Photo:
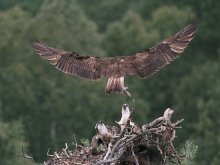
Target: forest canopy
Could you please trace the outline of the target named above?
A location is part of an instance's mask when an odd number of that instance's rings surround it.
[[[155,75],[148,79],[140,80],[135,77],[129,77],[126,82],[134,96],[134,100],[118,95],[106,95],[103,91],[106,80],[96,81],[86,81],[80,78],[66,75],[55,69],[49,64],[34,53],[28,41],[30,34],[34,35],[38,40],[54,47],[100,57],[127,55],[150,47],[165,38],[175,33],[186,24],[188,18],[197,12],[199,2],[193,1],[185,1],[165,0],[161,1],[143,0],[134,1],[130,0],[62,0],[33,1],[25,0],[0,0],[0,7],[0,124],[0,164],[9,165],[23,165],[24,161],[18,157],[17,153],[21,152],[21,145],[38,162],[44,161],[49,147],[51,151],[59,149],[67,142],[71,143],[75,136],[79,141],[83,138],[91,139],[94,130],[94,126],[97,121],[102,120],[109,124],[119,117],[121,106],[125,102],[135,109],[135,120],[140,123],[159,116],[165,108],[169,107],[175,109],[175,113],[178,118],[184,118],[183,128],[178,133],[177,142],[180,150],[184,145],[186,140],[192,140],[198,147],[198,152],[194,164],[204,165],[208,164],[217,165],[220,161],[220,133],[219,129],[220,123],[219,117],[220,113],[220,71],[220,35],[219,31],[220,27],[220,1],[203,1],[201,5],[201,18],[195,38],[181,57]]]

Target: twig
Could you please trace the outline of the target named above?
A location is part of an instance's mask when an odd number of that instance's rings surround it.
[[[68,165],[70,164],[65,161],[63,162],[67,165]]]
[[[67,152],[68,148],[68,146],[66,142],[65,144],[65,148],[63,148],[63,151],[68,158],[70,157],[68,153],[67,154],[68,150]]]
[[[118,157],[114,157],[114,158],[106,160],[100,160],[93,165],[101,165],[106,163],[110,163],[115,161],[119,158]]]
[[[82,163],[70,162],[73,163],[75,165],[84,165]]]
[[[79,146],[81,148],[84,149],[86,148],[84,147],[83,146],[73,142],[72,143],[76,148],[77,150]]]
[[[109,156],[111,152],[112,144],[112,143],[111,141],[108,145],[108,149],[106,154],[103,160],[106,160]]]
[[[131,136],[131,138],[124,142],[124,144],[119,145],[118,148],[124,147],[128,145],[136,138],[140,136],[141,135],[135,135]],[[125,140],[126,140],[126,139],[125,138]]]
[[[58,152],[54,152],[55,158],[56,156],[59,160],[61,157],[56,153]]]
[[[158,150],[159,151],[161,156],[163,157],[163,152],[160,147],[159,144],[159,140],[157,136],[156,142],[156,146]]]
[[[139,163],[134,152],[134,146],[133,145],[135,144],[131,143],[131,147],[132,155],[133,156],[135,160],[135,164],[138,165],[139,165]]]
[[[49,154],[50,147],[49,149],[48,147],[47,156],[53,157],[54,155]]]
[[[143,125],[142,127],[142,131],[145,132],[149,129],[156,126],[156,125],[160,124],[161,125],[164,120],[164,117],[160,117],[156,119],[155,120],[148,124]]]
[[[184,120],[185,119],[180,119],[182,120],[179,120],[172,124],[175,126],[176,126],[183,122]],[[177,126],[176,128],[178,128]],[[179,128],[181,128],[180,126]]]
[[[120,149],[118,153],[120,153],[116,156],[112,158],[110,158],[106,160],[100,160],[93,165],[101,165],[107,163],[111,163],[119,159],[123,153],[123,149],[121,149],[121,151]]]
[[[177,160],[179,165],[182,165],[181,160],[179,159],[181,159],[178,155],[174,147],[172,142],[170,140],[170,146],[174,154],[174,156]]]
[[[124,141],[127,137],[123,137],[122,139],[119,139],[113,147],[112,151],[109,157],[110,158],[112,158],[119,144]]]
[[[84,149],[86,148],[84,147],[83,146],[78,144],[76,138],[74,134],[73,136],[74,142],[71,143],[76,147],[74,148],[78,149],[79,146],[81,148]]]
[[[36,165],[35,161],[34,161],[33,157],[30,156],[24,152],[24,147],[22,145],[22,154],[18,154],[18,156],[22,156],[26,159],[28,159],[32,161],[32,163]]]

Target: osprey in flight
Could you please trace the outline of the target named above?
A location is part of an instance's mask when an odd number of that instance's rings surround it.
[[[54,48],[48,46],[44,44],[37,41],[33,42],[32,45],[35,50],[37,54],[48,60],[58,69],[66,73],[73,75],[82,77],[88,79],[96,80],[105,77],[109,78],[105,90],[106,93],[110,93],[117,92],[131,96],[127,89],[124,85],[124,77],[131,75],[137,75],[141,78],[146,78],[152,75],[178,57],[184,50],[188,45],[193,38],[194,38],[194,34],[197,28],[198,20],[198,13],[193,20],[188,22],[180,31],[173,35],[158,43],[153,47],[140,52],[135,53],[129,56],[123,56],[107,58],[102,58],[89,56],[85,55],[81,55],[77,52],[61,50]]]

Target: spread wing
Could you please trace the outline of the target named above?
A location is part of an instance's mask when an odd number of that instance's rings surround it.
[[[151,75],[155,73],[160,69],[168,64],[177,58],[184,50],[188,45],[193,38],[197,28],[198,20],[198,13],[197,16],[190,22],[178,32],[175,35],[171,36],[153,47],[142,52],[137,53],[134,55],[135,59],[133,59],[133,65],[135,69],[135,74],[136,74],[143,78]],[[128,74],[129,74],[129,71],[123,71]]]
[[[190,42],[194,37],[194,34],[197,28],[198,21],[197,16],[193,21],[189,22],[184,28],[174,35],[157,44],[157,45],[145,51],[137,53],[131,56],[118,57],[106,58],[100,58],[88,56],[79,55],[78,53],[56,49],[39,42],[33,42],[32,45],[35,50],[39,55],[48,60],[57,68],[63,72],[82,77],[95,80],[104,77],[119,77],[123,76],[136,74],[143,78],[151,75],[177,58],[179,54],[183,52]]]
[[[87,56],[82,56],[75,52],[66,51],[53,48],[39,42],[34,42],[32,45],[36,52],[38,54],[44,58],[50,61],[51,64],[55,65],[56,68],[66,73],[86,78],[95,80],[101,77],[101,75],[99,71],[99,68],[103,60],[100,60],[99,58]]]

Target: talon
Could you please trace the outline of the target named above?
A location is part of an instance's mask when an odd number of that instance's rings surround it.
[[[128,87],[123,87],[123,93],[127,95],[128,97],[132,97],[131,93],[128,91]]]

